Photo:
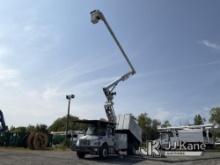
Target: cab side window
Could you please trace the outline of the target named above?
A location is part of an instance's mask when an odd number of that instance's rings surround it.
[[[113,131],[112,128],[108,128],[107,130],[107,134],[108,136],[112,136],[113,135]]]

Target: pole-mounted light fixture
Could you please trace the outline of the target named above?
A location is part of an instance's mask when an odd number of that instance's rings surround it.
[[[70,110],[71,99],[74,99],[75,97],[75,95],[73,94],[69,94],[71,95],[66,95],[66,99],[68,100],[68,108],[67,115],[66,126],[66,130],[65,143],[67,142],[68,131],[69,129],[69,124]]]

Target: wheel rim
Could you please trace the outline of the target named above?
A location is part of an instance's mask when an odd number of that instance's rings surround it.
[[[103,150],[103,157],[107,157],[107,149],[105,147]]]

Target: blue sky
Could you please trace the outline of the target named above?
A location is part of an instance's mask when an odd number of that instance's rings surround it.
[[[162,121],[168,120],[175,125],[185,124],[191,122],[195,114],[200,113],[206,118],[211,107],[220,106],[220,23],[219,19],[220,13],[220,2],[216,0],[208,1],[194,1],[186,0],[182,1],[170,0],[165,1],[159,0],[141,0],[137,1],[117,0],[108,1],[98,0],[91,1],[69,0],[60,1],[50,0],[42,0],[36,1],[23,0],[19,1],[1,1],[0,12],[0,92],[1,108],[4,112],[7,124],[16,126],[40,123],[45,123],[49,125],[57,118],[66,114],[67,108],[66,94],[73,93],[77,96],[72,102],[71,113],[82,118],[97,119],[105,116],[103,105],[106,100],[101,88],[127,71],[128,67],[125,62],[103,23],[93,25],[90,21],[90,10],[99,9],[103,12],[137,70],[137,74],[126,82],[119,84],[115,101],[115,110],[117,114],[130,113],[137,115],[143,112],[148,113],[152,118],[156,118]]]

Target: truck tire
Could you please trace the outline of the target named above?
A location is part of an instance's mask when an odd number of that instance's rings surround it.
[[[109,153],[108,146],[107,144],[103,144],[101,148],[99,150],[99,157],[103,159],[107,158]]]
[[[86,154],[83,152],[77,152],[78,159],[79,158],[84,158]]]

